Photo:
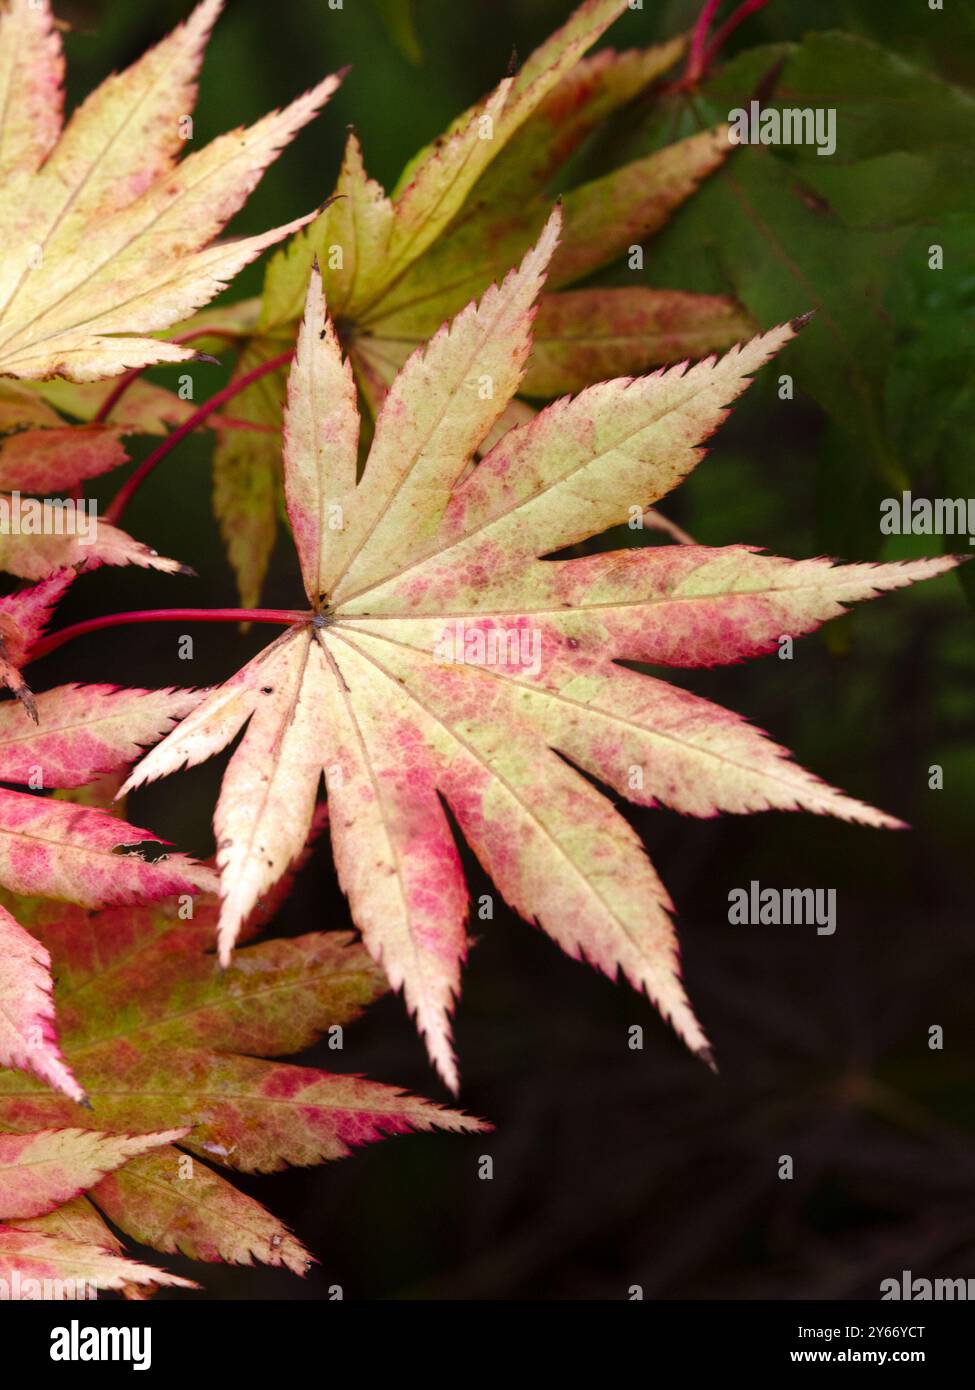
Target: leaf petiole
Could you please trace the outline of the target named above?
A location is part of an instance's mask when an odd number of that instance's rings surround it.
[[[121,625],[175,621],[192,622],[254,622],[289,626],[314,620],[314,615],[309,611],[233,608],[166,608],[155,610],[134,610],[105,615],[81,621],[45,636],[35,644],[30,653],[29,661],[37,660],[78,636]]]
[[[745,19],[768,4],[770,0],[742,0],[717,31],[709,43],[708,38],[717,12],[720,7],[720,0],[706,0],[695,23],[685,73],[676,86],[681,89],[693,88],[706,76],[726,41]]]
[[[256,381],[288,364],[293,356],[293,348],[263,362],[229,383],[205,402],[157,446],[135,470],[118,492],[106,511],[105,520],[111,524],[117,524],[126,507],[144,481],[162,459],[188,434],[195,430],[199,424]]]

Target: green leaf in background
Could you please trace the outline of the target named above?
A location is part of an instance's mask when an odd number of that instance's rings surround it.
[[[734,295],[764,324],[814,309],[817,316],[797,345],[793,363],[796,392],[811,396],[829,416],[820,451],[820,496],[830,501],[819,513],[819,542],[833,554],[868,556],[879,551],[878,501],[917,482],[948,414],[954,414],[960,368],[942,374],[937,362],[954,361],[946,340],[961,330],[961,312],[971,289],[963,254],[971,238],[972,218],[962,210],[971,175],[975,106],[970,97],[866,40],[841,33],[818,33],[795,45],[770,46],[740,55],[696,95],[673,98],[669,110],[655,113],[638,142],[643,149],[712,124],[755,98],[764,106],[836,109],[836,153],[823,158],[814,145],[743,146],[699,191],[655,241],[650,271],[655,280]],[[913,327],[899,316],[907,284],[914,286]],[[928,269],[930,246],[943,246],[944,270]],[[899,428],[905,409],[912,419],[909,436]],[[902,341],[914,339],[915,350],[902,356]],[[927,442],[919,451],[907,443],[919,437]]]
[[[423,59],[423,53],[417,30],[414,0],[375,0],[390,37],[397,48],[406,59],[415,66],[421,66]]]

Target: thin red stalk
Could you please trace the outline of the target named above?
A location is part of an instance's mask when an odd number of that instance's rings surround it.
[[[310,612],[270,609],[220,608],[205,609],[189,608],[169,608],[154,610],[134,610],[110,614],[81,621],[43,637],[32,648],[29,658],[33,662],[76,637],[120,625],[175,621],[188,622],[241,622],[245,621],[289,626],[310,619]]]
[[[695,23],[684,79],[686,83],[696,82],[701,76],[704,51],[711,25],[722,0],[706,0]]]
[[[138,368],[123,374],[104,400],[93,418],[93,423],[99,424],[105,423],[115,406],[131,385],[142,373],[146,369]]]
[[[770,0],[744,0],[718,30],[703,55],[700,75],[706,74],[722,47],[737,27],[753,13],[765,7]]]
[[[105,423],[117,403],[130,387],[148,368],[144,366],[132,370],[122,375],[112,390],[106,397],[93,419],[94,423]],[[236,331],[214,328],[200,328],[172,337],[169,341],[180,344],[189,342],[202,337],[222,337],[235,339],[240,336]]]
[[[254,382],[287,364],[294,354],[290,349],[260,364],[230,383],[201,406],[157,446],[138,467],[119,491],[106,511],[105,520],[116,525],[128,503],[146,478],[163,458],[188,434],[229,400],[239,394]]]

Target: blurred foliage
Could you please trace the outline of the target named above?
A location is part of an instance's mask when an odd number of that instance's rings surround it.
[[[414,0],[375,0],[378,6],[390,37],[403,56],[413,65],[419,65],[423,58],[422,49],[417,32]]]
[[[743,147],[672,222],[654,246],[653,273],[668,282],[703,267],[711,290],[735,293],[763,324],[815,309],[816,316],[788,363],[798,390],[814,397],[829,419],[820,458],[819,537],[830,553],[865,557],[879,552],[878,506],[881,498],[931,481],[932,450],[911,448],[912,437],[896,436],[897,404],[912,396],[913,431],[932,437],[968,390],[961,360],[945,379],[941,352],[912,351],[913,374],[904,381],[904,349],[932,336],[932,320],[943,314],[950,324],[971,297],[971,217],[961,216],[973,173],[971,152],[975,146],[975,101],[868,41],[840,33],[817,33],[797,45],[763,47],[736,58],[699,92],[653,119],[658,131],[707,124],[758,98],[765,107],[826,107],[836,110],[837,150],[825,159],[813,146]],[[944,270],[928,269],[930,247],[943,247]]]
[[[911,822],[902,836],[787,815],[693,823],[664,812],[630,812],[678,906],[687,986],[717,1047],[719,1079],[684,1054],[645,1000],[573,963],[499,909],[472,955],[457,1029],[466,1107],[499,1126],[487,1141],[425,1136],[386,1144],[347,1163],[263,1179],[261,1197],[296,1228],[322,1263],[305,1283],[276,1272],[211,1268],[204,1279],[212,1296],[320,1298],[338,1281],[350,1297],[622,1298],[634,1282],[650,1297],[877,1297],[879,1280],[904,1268],[939,1277],[975,1275],[971,823],[975,775],[975,659],[970,612],[952,577],[883,599],[835,625],[842,639],[805,638],[794,658],[693,675],[688,685],[751,716],[820,774]],[[641,103],[616,123],[608,147],[588,152],[597,171],[716,118],[772,81],[775,103],[837,106],[839,146],[832,160],[807,149],[742,149],[654,242],[646,282],[738,294],[762,322],[820,309],[779,369],[795,375],[796,399],[779,400],[775,369],[760,378],[667,511],[703,543],[750,541],[782,554],[869,558],[880,551],[876,499],[907,487],[948,496],[975,496],[971,447],[971,98],[973,10],[956,3],[934,12],[920,0],[775,0],[735,32],[727,58],[691,102],[673,103],[665,121]],[[569,0],[349,1],[335,11],[323,0],[230,0],[207,57],[196,120],[200,140],[282,103],[331,69],[353,64],[340,94],[273,167],[234,226],[247,233],[314,208],[333,187],[347,122],[356,123],[370,171],[391,186],[405,160],[566,17]],[[126,515],[131,532],[199,568],[197,581],[104,571],[77,584],[60,622],[122,607],[234,603],[233,586],[210,510],[211,436],[199,434],[164,464]],[[175,660],[179,633],[163,626],[107,633],[59,651],[32,672],[38,687],[70,679],[199,684],[222,679],[264,640],[226,627],[198,629],[192,671]],[[186,0],[144,5],[64,2],[74,100],[186,14]],[[727,891],[755,877],[765,885],[836,887],[840,926],[830,939],[798,927],[728,927]],[[344,1066],[434,1096],[437,1088],[399,1000],[385,1000],[355,1032]],[[190,852],[210,852],[209,814],[221,772],[219,761],[139,793],[131,812]],[[284,932],[349,924],[322,849],[280,921]],[[648,0],[610,32],[614,46],[642,45],[691,27],[694,0]],[[293,557],[279,545],[265,602],[291,607],[297,579]],[[883,559],[941,548],[939,537],[888,540]],[[238,280],[233,298],[259,292],[262,264]],[[220,368],[200,366],[199,396],[223,383]],[[495,1155],[495,1182],[476,1180],[478,1153]],[[927,270],[927,247],[945,246],[945,270]],[[796,1180],[777,1180],[782,1153],[794,1155]],[[927,1028],[945,1027],[944,1051],[928,1051]],[[627,1049],[630,1025],[644,1027],[644,1051]],[[928,790],[931,765],[944,767],[944,790]],[[473,865],[473,894],[491,892]]]

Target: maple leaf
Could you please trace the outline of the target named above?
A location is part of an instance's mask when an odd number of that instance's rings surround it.
[[[194,1282],[113,1253],[113,1246],[118,1244],[109,1228],[94,1214],[98,1223],[90,1240],[78,1240],[59,1234],[50,1217],[14,1224],[0,1224],[0,1274],[8,1288],[19,1286],[23,1298],[55,1297],[90,1297],[90,1290],[123,1292],[129,1297],[145,1297],[138,1290],[160,1287],[197,1288]],[[58,1222],[72,1230],[94,1225],[71,1212],[61,1209],[51,1215],[62,1219]]]
[[[86,382],[152,363],[185,361],[195,355],[195,348],[150,338],[209,301],[261,251],[307,223],[308,216],[257,236],[209,244],[242,205],[274,157],[328,100],[341,79],[331,76],[282,111],[269,114],[250,128],[231,131],[179,161],[187,135],[184,124],[195,100],[197,71],[222,0],[203,0],[188,20],[121,74],[111,76],[62,124],[64,56],[47,0],[9,0],[0,14],[0,230],[5,251],[0,281],[0,375],[34,380],[57,375]]]
[[[101,810],[74,805],[56,799],[0,790],[0,885],[16,894],[35,894],[89,907],[161,898],[174,893],[192,894],[208,879],[203,868],[183,855],[168,855],[150,862],[137,852],[119,853],[129,847],[163,843],[158,837]],[[49,960],[18,930],[18,923],[5,914],[0,922],[0,997],[4,1005],[4,1020],[0,1035],[0,1063],[30,1068],[78,1100],[84,1092],[66,1072],[58,1049],[50,1003]]]
[[[86,512],[82,528],[65,501],[52,498],[50,494],[71,489],[126,462],[127,455],[121,442],[122,428],[96,421],[71,425],[46,402],[17,383],[0,390],[0,568],[23,578],[38,580],[67,567],[90,570],[103,564],[118,565],[133,564],[172,573],[192,572],[176,560],[167,559],[115,527]],[[41,494],[29,498],[21,493]]]
[[[219,905],[214,894],[196,896],[191,914],[176,900],[89,912],[19,899],[16,909],[57,963],[56,995],[66,1058],[84,1085],[92,1109],[84,1110],[18,1072],[0,1072],[0,1130],[29,1135],[40,1129],[78,1128],[108,1135],[145,1130],[178,1130],[178,1149],[168,1145],[134,1158],[50,1217],[16,1226],[100,1243],[106,1217],[125,1234],[164,1253],[180,1252],[197,1259],[249,1264],[256,1260],[305,1273],[312,1258],[286,1227],[210,1165],[256,1173],[346,1156],[354,1147],[413,1130],[478,1131],[483,1123],[377,1083],[284,1062],[260,1060],[299,1053],[329,1030],[344,1027],[387,988],[382,974],[350,933],[320,933],[244,946],[228,970],[221,970],[210,952]],[[252,938],[265,925],[289,885],[285,880],[249,919],[243,936]],[[54,1224],[67,1214],[71,1224]]]
[[[15,1297],[75,1298],[88,1297],[92,1287],[102,1290],[122,1289],[130,1297],[146,1286],[197,1287],[193,1282],[118,1256],[121,1244],[81,1194],[132,1158],[184,1137],[186,1129],[139,1135],[111,1134],[70,1127],[23,1134],[0,1133],[0,1273],[7,1289],[20,1288]]]
[[[710,665],[773,650],[782,632],[809,632],[850,602],[941,572],[951,558],[881,566],[775,559],[742,547],[625,550],[568,560],[541,559],[622,522],[680,482],[755,371],[795,335],[783,324],[722,357],[595,385],[506,433],[479,465],[473,459],[519,384],[530,351],[532,307],[557,241],[557,211],[519,268],[469,306],[408,360],[383,402],[365,469],[357,482],[358,420],[353,373],[325,311],[320,274],[313,272],[288,389],[283,462],[288,511],[311,611],[197,706],[133,771],[124,790],[209,758],[245,730],[225,772],[213,822],[221,880],[220,955],[227,962],[241,922],[303,845],[324,770],[335,865],[366,945],[404,997],[448,1086],[458,1086],[448,1026],[464,956],[467,897],[460,861],[441,798],[506,901],[575,956],[644,990],[695,1052],[709,1046],[679,983],[669,900],[631,827],[579,769],[635,803],[667,805],[690,815],[800,808],[880,827],[900,822],[818,781],[744,720],[695,696],[617,663]]]
[[[0,488],[16,488],[36,493],[48,493],[77,487],[81,483],[115,469],[128,459],[121,437],[132,434],[165,435],[169,429],[182,425],[198,409],[191,400],[184,400],[163,387],[129,374],[120,382],[110,379],[80,383],[57,378],[36,382],[0,381]],[[196,428],[226,430],[247,428],[247,421],[215,412]],[[219,326],[229,315],[218,309],[195,315],[194,324]],[[235,307],[232,319],[241,320]]]
[[[49,494],[73,488],[126,462],[121,427],[98,422],[71,425],[44,401],[17,385],[0,392],[0,568],[23,578],[39,580],[67,567],[89,570],[100,566],[133,564],[170,573],[193,573],[182,563],[158,555],[155,551],[85,510],[83,526],[69,503]],[[25,497],[24,492],[42,496]]]
[[[195,891],[208,882],[207,870],[178,854],[149,863],[137,854],[118,855],[121,847],[159,841],[155,835],[96,808],[0,788],[0,885],[17,894],[41,894],[91,907]],[[192,690],[120,691],[112,686],[73,686],[52,689],[29,701],[0,704],[0,780],[39,788],[55,785],[72,788],[129,765],[142,749],[168,731],[179,717],[193,708],[201,696]],[[0,909],[0,1064],[26,1068],[78,1101],[85,1093],[64,1062],[55,1033],[49,955],[5,909]]]
[[[85,1094],[62,1058],[55,1029],[50,958],[48,952],[4,909],[0,908],[0,1063],[17,1068],[29,1069],[76,1100],[82,1100]]]
[[[116,566],[134,565],[170,574],[192,575],[194,571],[182,562],[159,555],[153,548],[135,539],[122,530],[94,516],[88,516],[83,528],[74,519],[82,513],[68,511],[62,499],[22,497],[0,493],[0,569],[24,579],[41,580],[66,567],[89,570],[105,565]]]
[[[366,173],[357,137],[350,134],[333,202],[269,262],[261,303],[247,301],[220,317],[221,331],[237,331],[244,342],[235,373],[239,377],[281,352],[281,338],[295,335],[314,257],[321,266],[331,310],[352,365],[365,409],[374,416],[398,368],[439,326],[516,263],[540,233],[551,207],[547,188],[588,136],[671,67],[684,49],[683,37],[641,51],[585,53],[627,6],[617,0],[587,0],[523,65],[408,163],[390,196]],[[534,356],[520,390],[531,397],[551,397],[601,379],[728,347],[756,329],[737,304],[722,296],[646,287],[573,287],[654,234],[730,152],[726,129],[720,125],[570,190],[565,196],[565,234],[537,313]],[[234,415],[265,430],[220,429],[214,459],[214,506],[244,605],[257,604],[278,524],[282,371],[268,376],[239,396]],[[498,421],[498,433],[528,413],[520,401]],[[219,320],[204,316],[192,322],[200,329]]]
[[[46,1215],[62,1204],[76,1197],[132,1157],[185,1137],[186,1129],[141,1135],[112,1135],[84,1129],[49,1130],[19,1135],[0,1133],[0,1220]]]
[[[731,344],[754,325],[739,307],[725,297],[647,288],[570,288],[651,237],[730,152],[725,126],[686,139],[563,195],[564,239],[539,306],[533,361],[520,390],[525,396],[548,398],[618,372],[643,370],[652,365]],[[378,405],[397,370],[416,347],[512,264],[537,237],[548,216],[552,200],[537,192],[526,198],[502,183],[508,162],[502,157],[490,171],[495,177],[489,190],[478,190],[447,233],[411,270],[361,303],[358,287],[334,311],[351,325],[344,330],[366,396]],[[265,301],[273,305],[283,278],[290,280],[312,249],[346,244],[331,208],[301,237],[306,256],[276,259],[268,268]],[[364,196],[355,186],[369,187],[355,136],[350,137],[340,181],[350,198]]]
[[[147,746],[155,742],[200,701],[199,692],[172,688],[149,690],[111,686],[73,684],[47,690],[35,698],[33,717],[20,704],[0,703],[0,781],[40,787],[71,788],[84,786],[98,776],[130,765]]]
[[[81,482],[109,471],[127,460],[119,427],[98,422],[73,427],[43,399],[20,383],[0,382],[0,490],[14,489],[44,494],[75,487]]]
[[[0,448],[0,489],[15,489],[38,494],[47,494],[75,487],[80,483],[114,469],[128,460],[117,429],[100,425],[60,425],[56,427],[22,431],[4,439]]]

